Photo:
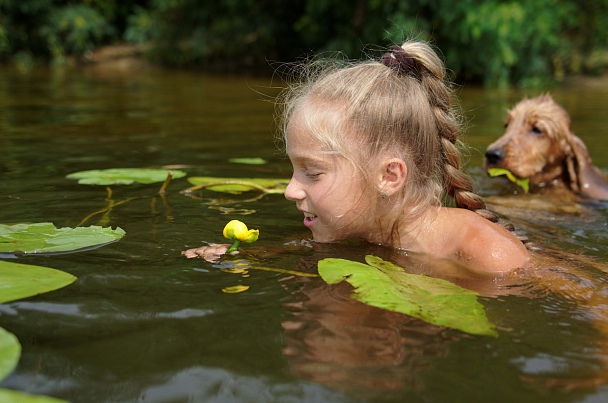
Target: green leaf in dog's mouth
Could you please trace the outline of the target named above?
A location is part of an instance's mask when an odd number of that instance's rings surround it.
[[[512,172],[504,168],[491,168],[486,171],[492,177],[505,175],[511,181],[516,184],[523,189],[526,194],[529,190],[529,178],[519,178],[515,176]]]

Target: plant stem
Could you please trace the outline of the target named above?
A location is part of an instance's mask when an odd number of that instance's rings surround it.
[[[167,177],[160,189],[159,192],[160,195],[162,195],[166,193],[166,190],[173,177],[173,173],[169,169]]]
[[[239,246],[240,246],[241,242],[240,240],[235,240],[233,244],[226,252],[226,254],[230,253],[234,251],[238,250]]]

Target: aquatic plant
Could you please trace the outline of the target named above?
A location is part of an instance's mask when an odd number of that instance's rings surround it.
[[[225,227],[223,231],[223,236],[226,238],[234,241],[233,245],[225,253],[230,253],[237,250],[240,246],[241,242],[252,243],[258,240],[259,234],[259,230],[249,230],[246,225],[242,222],[238,220],[231,220]]]
[[[28,224],[24,223],[10,225],[0,224],[0,253],[50,253],[72,251],[100,246],[117,240],[125,236],[125,231],[119,227],[115,229],[98,226],[80,227],[72,228],[68,227],[56,228],[54,224],[49,222]]]
[[[77,277],[62,271],[44,267],[0,261],[0,303],[7,302],[29,297],[64,287],[75,281]],[[17,366],[22,350],[21,345],[15,335],[0,327],[0,381],[7,377]],[[0,388],[0,401],[7,402],[66,403],[66,401],[45,396],[33,395],[18,391]]]
[[[79,184],[94,185],[129,185],[135,183],[148,184],[166,181],[168,177],[177,179],[186,176],[185,172],[177,170],[173,170],[145,168],[111,168],[113,169],[92,170],[76,172],[66,175],[70,179],[77,179]]]
[[[487,170],[489,175],[493,177],[505,175],[510,181],[516,184],[523,189],[526,194],[529,190],[529,178],[520,178],[516,177],[513,173],[508,170],[504,168],[491,168]]]
[[[367,264],[343,259],[328,258],[320,261],[318,266],[319,274],[329,284],[336,284],[347,280],[355,289],[350,296],[354,299],[372,306],[405,314],[425,321],[432,324],[454,328],[470,334],[493,336],[498,336],[494,325],[487,319],[484,308],[477,300],[477,293],[459,286],[448,281],[424,275],[410,274],[400,267],[369,254],[365,259]]]

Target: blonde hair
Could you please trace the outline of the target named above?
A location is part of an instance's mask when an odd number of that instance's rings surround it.
[[[456,207],[470,209],[495,222],[499,217],[485,209],[485,203],[481,197],[473,192],[472,180],[461,169],[461,156],[459,139],[460,120],[446,75],[445,67],[435,51],[425,42],[407,41],[401,47],[412,66],[405,71],[390,67],[376,60],[349,63],[345,66],[312,69],[304,82],[291,86],[284,95],[282,106],[282,132],[285,137],[287,124],[297,110],[311,135],[321,142],[329,152],[341,155],[358,167],[365,179],[369,176],[366,163],[385,156],[394,156],[402,159],[408,168],[407,180],[400,196],[410,215],[429,205],[441,206],[444,195],[452,197]]]

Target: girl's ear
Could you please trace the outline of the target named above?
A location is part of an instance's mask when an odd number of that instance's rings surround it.
[[[404,186],[407,176],[407,167],[404,161],[398,158],[386,159],[381,165],[380,178],[378,185],[378,190],[382,193],[388,196],[391,196],[399,192]]]

